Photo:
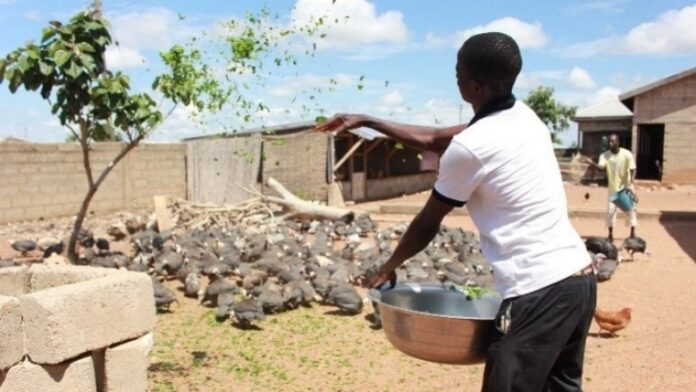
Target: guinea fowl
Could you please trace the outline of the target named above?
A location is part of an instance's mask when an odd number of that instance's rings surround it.
[[[247,329],[251,327],[253,321],[262,320],[265,318],[264,310],[260,303],[255,299],[251,298],[247,298],[233,305],[233,314],[240,328]]]
[[[349,284],[344,283],[342,284],[338,284],[332,288],[327,297],[326,301],[336,306],[343,311],[350,314],[357,314],[361,312],[363,307],[363,302],[355,287]]]
[[[183,257],[177,253],[173,251],[166,251],[155,258],[155,264],[154,268],[157,273],[167,272],[165,273],[171,276],[176,274],[178,270],[182,267],[183,263]]]
[[[596,254],[591,254],[592,262],[596,271],[596,277],[598,282],[602,282],[610,279],[613,274],[618,266],[618,261],[613,259],[609,259],[603,254],[600,253]]]
[[[64,240],[56,240],[54,239],[44,244],[43,251],[43,258],[47,258],[54,254],[61,254],[64,250]]]
[[[177,302],[175,294],[161,283],[155,276],[151,276],[153,286],[155,301],[156,308],[159,310],[165,309],[168,310],[172,302]]]
[[[268,275],[265,271],[258,270],[252,269],[249,274],[243,277],[242,282],[242,286],[245,290],[250,291],[264,283]]]
[[[11,247],[22,254],[22,256],[26,256],[27,253],[32,251],[36,249],[37,248],[37,244],[35,241],[31,240],[19,240],[11,243]]]
[[[94,239],[93,234],[90,230],[85,229],[81,229],[78,233],[77,240],[80,245],[85,248],[91,248],[93,247],[95,243]]]
[[[605,255],[608,259],[618,260],[618,249],[612,242],[605,238],[595,237],[588,237],[585,242],[585,244],[587,251],[597,254],[597,253],[601,253]]]
[[[210,278],[211,280],[203,295],[199,295],[199,301],[202,303],[208,301],[210,301],[213,305],[217,305],[217,301],[218,295],[224,292],[230,292],[234,293],[238,292],[238,286],[233,282],[227,279],[220,275],[211,275]]]
[[[200,276],[198,272],[189,272],[186,277],[184,283],[184,288],[185,296],[192,298],[197,298],[201,295],[200,280]]]
[[[222,321],[228,318],[233,312],[233,308],[235,301],[235,295],[231,292],[228,291],[220,293],[217,297],[216,320]]]
[[[103,238],[98,238],[96,241],[96,246],[100,253],[111,250],[110,249],[110,245],[108,240]]]
[[[616,336],[616,332],[617,332],[625,328],[631,320],[632,309],[628,307],[617,311],[607,311],[597,308],[594,314],[594,318],[599,327],[598,335],[601,336],[601,331],[608,331],[612,336]]]
[[[263,286],[256,287],[259,293],[257,299],[265,311],[271,313],[276,313],[282,311],[284,308],[284,300],[282,294],[282,289],[276,284],[268,280]]]
[[[646,247],[647,245],[645,240],[639,237],[633,236],[635,237],[630,237],[625,239],[623,243],[622,248],[628,251],[631,256],[631,260],[633,260],[634,253],[645,253]]]

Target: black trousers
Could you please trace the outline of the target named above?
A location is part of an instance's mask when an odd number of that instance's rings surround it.
[[[548,391],[581,391],[583,363],[587,334],[592,321],[596,303],[597,282],[594,274],[583,276],[572,276],[545,288],[525,295],[504,300],[496,319],[496,325],[488,351],[482,391],[489,392],[527,391],[531,392]]]

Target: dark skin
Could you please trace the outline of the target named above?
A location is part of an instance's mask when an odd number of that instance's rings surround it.
[[[440,154],[444,153],[453,137],[466,128],[465,124],[444,128],[440,128],[402,124],[358,114],[337,114],[326,122],[315,127],[317,131],[338,133],[361,127],[368,127],[376,130],[408,146],[418,149],[432,151]],[[394,252],[377,274],[370,279],[368,286],[372,288],[378,288],[388,281],[395,281],[395,271],[401,264],[421,251],[430,243],[437,233],[444,217],[453,209],[452,205],[443,202],[431,195],[425,205],[410,224],[406,232],[402,237]],[[463,100],[471,104],[475,113],[494,96],[490,90],[470,77],[465,68],[458,62],[456,69],[457,85]]]
[[[616,134],[612,134],[609,138],[609,147],[612,154],[618,154],[620,150],[620,137]],[[635,169],[630,169],[630,180],[629,189],[635,193],[634,189]],[[597,169],[603,170],[604,168],[595,163],[591,158],[587,157],[585,160],[586,163],[592,166]],[[608,231],[608,239],[613,242],[613,228],[609,226]],[[635,236],[635,227],[631,227],[630,232],[630,236],[633,237]]]

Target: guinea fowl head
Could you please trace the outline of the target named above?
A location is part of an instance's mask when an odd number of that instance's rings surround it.
[[[620,310],[620,313],[624,316],[629,320],[631,319],[632,309],[631,307],[627,307]]]

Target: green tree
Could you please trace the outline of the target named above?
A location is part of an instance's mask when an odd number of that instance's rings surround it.
[[[286,40],[295,33],[312,35],[324,21],[320,19],[298,29],[285,29],[266,22],[270,13],[247,14],[245,23],[229,22],[225,40],[228,52],[216,49],[217,53],[229,53],[216,67],[224,72],[224,78],[220,78],[206,61],[219,61],[204,58],[205,50],[199,49],[195,38],[186,45],[176,45],[160,55],[168,70],[154,79],[153,89],[163,96],[158,104],[148,94],[131,92],[130,79],[120,72],[112,72],[106,69],[104,53],[112,41],[107,22],[102,16],[100,2],[95,0],[93,6],[77,14],[66,24],[54,20],[44,29],[39,43],[30,42],[0,59],[0,84],[7,81],[10,92],[14,93],[22,86],[28,91],[37,91],[51,106],[51,111],[70,132],[69,138],[80,143],[88,188],[79,210],[68,245],[68,256],[72,263],[77,263],[76,242],[90,203],[102,183],[117,164],[172,113],[178,105],[185,105],[198,113],[219,111],[228,103],[237,108],[237,114],[247,119],[249,111],[265,109],[263,104],[246,98],[244,91],[249,87],[238,85],[232,74],[258,74],[263,65],[264,55],[277,48],[281,39]],[[102,140],[115,140],[123,142],[121,150],[97,176],[93,172],[90,157],[90,143]],[[296,64],[295,58],[286,51],[285,56],[274,59],[275,65]],[[170,108],[165,115],[159,110],[165,100],[169,101]]]
[[[569,127],[569,120],[576,112],[577,108],[573,106],[567,106],[555,100],[553,96],[555,90],[550,87],[540,86],[530,92],[524,101],[551,130],[552,139],[555,143],[560,142],[556,134],[563,131]]]

